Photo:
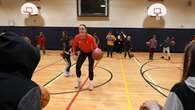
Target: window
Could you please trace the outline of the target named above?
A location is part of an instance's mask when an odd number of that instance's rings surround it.
[[[106,17],[108,16],[109,0],[77,0],[77,15],[80,16],[89,16],[87,17],[92,16],[92,17],[95,16],[99,16]]]

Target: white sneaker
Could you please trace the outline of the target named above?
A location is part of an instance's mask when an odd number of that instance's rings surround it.
[[[81,81],[79,81],[77,80],[76,84],[75,89],[77,89],[81,87]]]
[[[70,76],[68,71],[65,70],[64,72],[64,76],[67,77],[69,77]]]
[[[88,88],[90,92],[91,91],[94,89],[94,88],[92,80],[91,82],[90,80]]]

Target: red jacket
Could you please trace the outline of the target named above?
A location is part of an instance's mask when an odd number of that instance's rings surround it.
[[[37,39],[37,44],[41,45],[45,45],[45,40],[46,40],[44,36],[38,36]]]
[[[83,52],[87,53],[93,51],[96,47],[97,49],[97,45],[95,41],[91,35],[89,34],[86,35],[86,39],[81,39],[79,35],[80,34],[77,34],[74,39],[73,41],[72,48],[73,54],[76,54],[76,49],[79,45],[80,50]]]

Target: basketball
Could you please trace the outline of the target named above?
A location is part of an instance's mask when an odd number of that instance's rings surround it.
[[[93,51],[92,55],[94,60],[99,60],[103,57],[103,53],[101,49],[97,48]]]
[[[60,55],[62,57],[64,57],[64,52],[61,52]]]
[[[46,107],[49,102],[50,98],[50,96],[49,92],[46,88],[42,87],[41,88],[41,106],[42,108]]]
[[[134,54],[130,54],[130,57],[134,57]]]
[[[171,41],[170,44],[171,46],[175,46],[176,44],[176,42],[175,41]]]

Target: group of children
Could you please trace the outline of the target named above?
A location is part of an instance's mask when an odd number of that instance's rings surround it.
[[[176,37],[170,37],[172,38],[168,37],[160,44],[161,49],[162,47],[163,52],[161,56],[161,59],[162,57],[164,59],[166,56],[169,61],[171,59],[170,48],[170,47],[175,46],[176,43],[175,38]],[[148,45],[149,51],[149,59],[152,60],[153,60],[155,49],[157,48],[158,44],[157,40],[156,39],[156,35],[153,35],[146,43],[147,47]]]
[[[126,36],[123,32],[120,32],[117,36],[117,38],[112,32],[108,32],[107,37],[106,35],[107,45],[107,57],[109,57],[109,55],[112,59],[114,48],[117,52],[122,53],[124,50],[124,57],[125,59],[128,54],[129,58],[133,57],[131,56],[133,55],[129,53],[131,53],[132,46],[132,42],[131,37],[130,35]]]
[[[111,33],[113,32],[109,32],[106,37],[107,43],[107,57],[109,57],[109,55],[112,59],[114,49],[117,47],[119,48],[119,53],[122,53],[124,50],[124,57],[125,59],[128,53],[129,58],[133,57],[133,54],[131,54],[132,46],[132,40],[130,35],[127,35],[127,36],[122,32],[119,33],[117,37],[113,36],[115,35]],[[165,40],[164,39],[160,45],[160,48],[162,48],[162,52],[163,52],[161,56],[161,58],[171,60],[170,48],[174,46],[175,46],[176,42],[176,41],[175,37],[171,37],[171,39],[168,35]],[[158,43],[156,39],[156,35],[153,35],[146,43],[147,46],[149,50],[149,59],[153,61],[154,53],[158,45]],[[119,46],[116,46],[117,45]]]
[[[108,32],[108,33],[106,37],[107,44],[106,42],[107,49],[106,47],[107,53],[107,57],[109,57],[109,55],[112,59],[113,53],[114,49],[115,50],[120,53],[122,53],[124,50],[124,58],[126,58],[127,54],[130,59],[133,55],[132,53],[131,55],[132,45],[132,40],[130,35],[126,35],[122,32],[120,32],[117,36],[117,38],[112,32]],[[163,58],[163,59],[167,57],[168,61],[169,60],[171,59],[170,48],[175,45],[175,38],[173,37],[167,37],[160,45],[160,46],[162,49],[163,54],[162,52],[161,58]],[[158,45],[158,43],[156,39],[156,35],[153,35],[146,43],[146,44],[149,49],[149,59],[152,60],[154,55],[154,53]],[[44,36],[43,32],[39,32],[41,33],[36,37],[36,43],[38,48],[42,50],[43,50],[43,54],[47,53],[46,52],[45,48],[46,40],[45,36]],[[60,39],[60,42],[62,46],[62,48],[66,53],[70,53],[66,50],[63,49],[66,49],[66,46],[65,44],[68,43],[69,47],[68,45],[67,49],[69,49],[71,44],[71,38],[66,34],[68,33],[62,32],[62,35]],[[93,35],[93,37],[97,45],[100,43],[100,40],[96,34],[95,32]],[[67,62],[70,62],[68,58]],[[70,56],[66,56],[67,58]]]

